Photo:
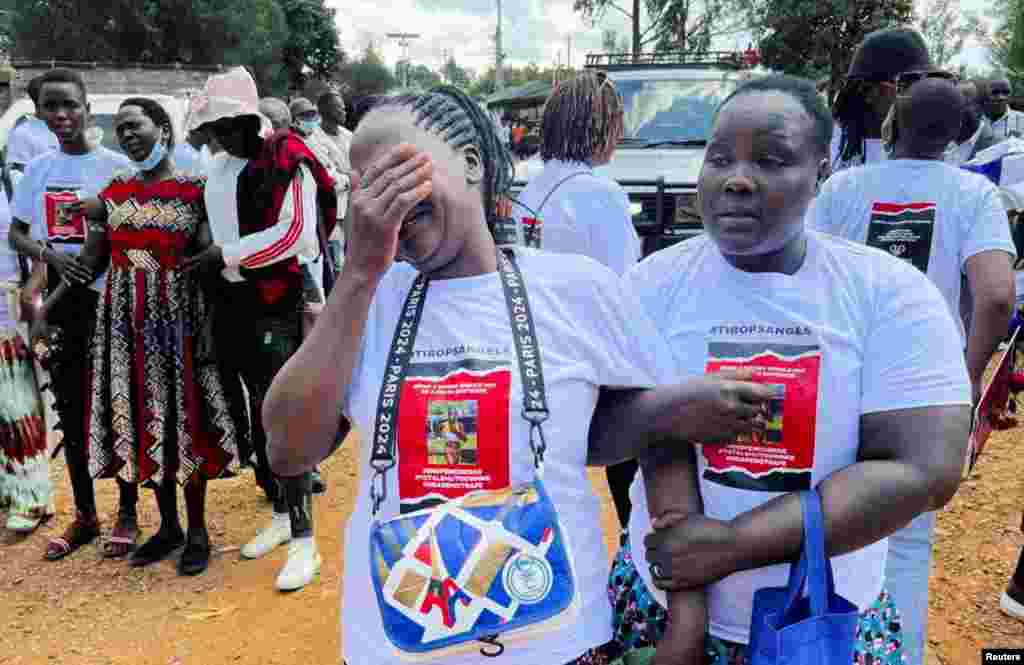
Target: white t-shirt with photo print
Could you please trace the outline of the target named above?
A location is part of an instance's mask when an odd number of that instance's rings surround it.
[[[583,609],[573,623],[530,641],[507,643],[503,659],[516,663],[563,665],[611,639],[611,611],[606,592],[608,568],[607,551],[600,523],[601,507],[586,473],[588,430],[600,387],[648,387],[660,382],[656,374],[670,353],[637,303],[625,297],[619,277],[590,258],[517,248],[517,254],[534,318],[551,416],[543,426],[547,443],[543,479],[571,545]],[[510,324],[498,272],[484,275],[431,281],[398,413],[398,465],[389,472],[388,495],[379,517],[385,521],[399,514],[400,501],[413,508],[432,493],[426,478],[446,471],[444,464],[458,463],[461,477],[475,476],[484,490],[520,484],[533,478],[533,459],[528,440],[529,425],[520,415],[523,397]],[[385,635],[375,593],[369,580],[370,450],[365,440],[359,454],[361,479],[357,500],[346,530],[344,595],[341,616],[345,660],[350,665],[397,665],[402,662]],[[361,357],[344,407],[360,431],[371,433],[388,354],[399,314],[417,273],[405,263],[394,265],[381,282],[370,308]],[[449,380],[480,385],[475,396],[454,395],[436,404],[416,398],[420,386]],[[490,661],[475,649],[471,653],[439,657],[431,662],[446,665],[478,664]],[[444,494],[443,483],[433,485],[434,491]]]
[[[762,441],[740,441],[729,446],[698,447],[699,486],[707,516],[728,521],[784,493],[815,487],[832,473],[857,462],[862,414],[929,406],[970,403],[970,388],[954,322],[936,288],[918,270],[877,250],[809,230],[805,263],[794,275],[743,272],[730,265],[709,238],[701,236],[656,253],[636,266],[625,278],[628,291],[641,302],[674,353],[677,364],[675,381],[733,361],[758,367],[754,379],[782,385],[773,437],[771,424]],[[786,585],[790,566],[784,564],[735,573],[708,587],[710,633],[720,638],[745,644],[749,638],[753,593],[760,588]],[[838,592],[864,609],[872,603],[883,587],[887,539],[832,560]],[[642,472],[631,488],[630,546],[640,574],[662,604],[666,597],[652,585],[643,543],[651,527]]]
[[[962,344],[966,347],[966,334],[960,318],[961,276],[966,272],[966,260],[984,251],[997,250],[1016,255],[1006,215],[997,187],[983,176],[934,160],[896,159],[838,173],[824,184],[807,217],[808,227],[853,241],[877,247],[911,263],[928,276],[942,294],[957,324]]]
[[[32,160],[28,165],[15,193],[11,216],[30,225],[30,234],[33,239],[50,242],[57,250],[80,256],[84,246],[86,227],[82,219],[68,223],[60,217],[59,204],[95,196],[120,172],[135,172],[135,165],[128,157],[103,147],[99,147],[83,155],[70,155],[60,151],[46,153]],[[90,285],[93,290],[102,293],[106,273]]]

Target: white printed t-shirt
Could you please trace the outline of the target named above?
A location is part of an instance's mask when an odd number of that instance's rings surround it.
[[[33,239],[48,242],[58,251],[62,251],[78,256],[83,250],[87,227],[83,216],[67,220],[60,212],[60,204],[96,196],[109,184],[115,174],[122,172],[134,172],[137,168],[128,157],[101,146],[83,155],[70,155],[60,151],[46,153],[34,159],[27,165],[24,177],[16,189],[12,209],[13,217],[30,225],[30,234]],[[94,290],[102,293],[106,272],[89,286]]]
[[[839,152],[842,135],[842,127],[837,123],[834,127],[833,134],[830,145],[830,160],[833,173],[854,167],[877,163],[887,159],[887,154],[881,139],[874,138],[862,140],[861,152],[850,161],[841,160]]]
[[[0,282],[17,282],[21,276],[16,253],[6,241],[9,232],[11,221],[10,209],[5,191],[0,186],[0,236],[3,240],[0,244]],[[15,312],[8,291],[4,290],[0,294],[0,330],[8,331],[16,326],[18,322],[15,318]]]
[[[172,153],[176,172],[177,171],[193,177],[201,177],[206,176],[209,163],[212,158],[208,148],[205,144],[198,150],[187,142],[182,142],[175,146]]]
[[[660,251],[639,264],[625,278],[628,290],[640,301],[677,357],[677,381],[723,365],[754,365],[755,380],[779,386],[764,437],[724,446],[698,446],[699,487],[707,516],[728,521],[784,493],[805,490],[857,461],[862,414],[939,405],[970,405],[970,386],[954,323],[938,290],[914,268],[877,250],[809,230],[805,263],[794,275],[743,272],[728,264],[713,242],[704,235]],[[787,585],[788,563],[735,573],[708,587],[710,632],[720,639],[748,643],[753,594],[759,588]],[[875,600],[883,586],[887,539],[832,560],[838,592],[863,610]],[[666,597],[652,585],[643,543],[651,527],[642,472],[631,488],[630,546],[641,577],[663,605]]]
[[[1006,214],[997,188],[983,176],[934,160],[896,159],[836,174],[824,184],[807,217],[810,228],[875,247],[907,261],[926,274],[942,293],[958,326],[962,343],[966,347],[966,333],[960,318],[961,275],[966,272],[966,260],[984,251],[999,250],[1015,255]]]
[[[38,117],[31,116],[12,130],[8,138],[6,157],[6,166],[11,176],[12,184],[16,187],[23,176],[25,168],[30,161],[36,157],[47,152],[59,150],[59,142],[55,134],[50,131],[46,123]]]
[[[600,387],[649,387],[658,383],[658,362],[670,354],[637,303],[624,297],[619,277],[591,259],[520,248],[516,250],[535,322],[551,415],[544,428],[547,445],[543,480],[571,544],[582,607],[575,622],[526,642],[506,642],[505,661],[538,665],[561,665],[610,640],[612,615],[606,592],[608,568],[607,551],[600,525],[601,507],[586,474],[588,429]],[[468,490],[502,488],[527,482],[533,478],[533,458],[529,447],[527,422],[520,416],[522,405],[521,380],[499,273],[431,281],[398,411],[398,465],[388,472],[388,495],[379,516],[384,521],[399,514],[400,501],[412,509],[429,493],[463,494]],[[370,448],[364,436],[359,458],[360,484],[356,505],[347,526],[344,557],[346,563],[342,615],[344,657],[348,665],[396,665],[402,663],[385,634],[376,597],[369,579],[370,483]],[[405,263],[395,265],[383,278],[370,308],[361,355],[344,409],[361,432],[372,432],[387,357],[400,312],[417,272]],[[419,397],[422,386],[461,382],[489,385],[469,398],[455,394],[436,404]],[[438,658],[430,662],[445,665],[479,664],[487,660],[475,649],[469,653]],[[453,438],[469,443],[454,451],[447,444]]]
[[[1000,119],[993,121],[989,121],[990,125],[997,139],[1000,140],[1013,137],[1024,138],[1024,113],[1008,108],[1006,112]]]
[[[524,205],[516,205],[514,212],[516,219],[538,215],[542,221],[541,247],[547,251],[578,254],[589,256],[621,275],[641,258],[641,245],[638,235],[632,223],[628,196],[620,186],[613,181],[595,174],[589,165],[549,159],[542,171],[530,181],[517,198]],[[551,194],[541,210],[541,203]]]

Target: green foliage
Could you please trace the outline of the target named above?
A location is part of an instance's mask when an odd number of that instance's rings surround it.
[[[961,10],[959,0],[934,0],[922,11],[919,28],[928,45],[933,62],[936,66],[944,67],[961,52],[968,38],[974,37],[983,39],[987,33],[986,27],[980,16],[973,12]]]
[[[539,81],[552,82],[555,78],[554,68],[541,68],[535,63],[531,63],[523,67],[503,67],[503,81],[506,88],[519,86],[532,81]],[[472,84],[468,90],[471,95],[481,97],[489,96],[495,92],[495,73],[494,68],[490,67],[481,74]],[[562,66],[558,71],[558,80],[575,76],[576,70]]]
[[[457,64],[454,57],[449,57],[442,69],[442,75],[446,83],[462,88],[467,88],[470,84],[473,77],[469,71]]]
[[[993,64],[1010,78],[1015,90],[1024,90],[1024,0],[994,0],[991,16],[998,23],[988,42]]]
[[[336,80],[340,83],[345,95],[354,98],[370,95],[384,94],[399,84],[371,43],[358,60],[347,62],[338,67],[335,73]]]
[[[611,10],[628,18],[632,26],[632,43],[624,50],[635,54],[646,51],[678,51],[697,53],[708,50],[714,38],[738,33],[747,28],[743,9],[750,0],[633,0],[625,7],[615,0],[573,0],[573,8],[592,23],[600,22]],[[606,30],[603,36],[603,43],[607,51],[614,52],[620,50],[621,46],[616,46],[613,31]]]
[[[324,5],[324,0],[88,0],[0,0],[0,10],[9,10],[0,26],[0,47],[9,42],[12,56],[25,59],[88,60],[165,64],[177,62],[196,65],[243,64],[252,67],[263,94],[283,94],[302,85],[306,70],[315,75],[328,75],[344,57],[334,25],[334,13]]]
[[[856,2],[845,0],[756,0],[748,4],[748,12],[765,67],[813,79],[828,77],[833,91],[840,78],[844,76],[856,47],[868,33],[881,28],[910,23],[913,16],[913,0],[863,0]]]
[[[409,84],[411,88],[422,90],[427,90],[442,84],[442,79],[441,75],[422,64],[416,65],[409,65]]]

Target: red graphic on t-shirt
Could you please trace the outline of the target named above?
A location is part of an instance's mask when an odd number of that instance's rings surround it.
[[[74,191],[63,190],[59,191],[47,191],[44,195],[44,210],[47,229],[48,239],[52,241],[85,241],[85,216],[81,213],[72,215],[66,209],[66,205],[79,201],[79,195]]]
[[[873,202],[866,244],[887,252],[896,257],[909,262],[922,272],[927,273],[930,256],[937,206],[932,202],[894,203],[889,202]]]
[[[701,446],[707,464],[704,479],[720,484],[755,491],[788,492],[809,489],[814,459],[818,389],[821,355],[817,346],[762,343],[737,343],[711,342],[709,348],[708,373],[716,373],[724,369],[747,368],[753,371],[752,382],[772,385],[775,393],[764,414],[765,431],[739,437],[731,444]]]
[[[447,366],[443,376],[411,376],[404,380],[399,403],[399,423],[397,435],[399,452],[399,493],[402,511],[408,512],[460,497],[472,491],[505,489],[510,483],[509,412],[511,384],[511,372],[507,366],[482,370],[457,369]]]

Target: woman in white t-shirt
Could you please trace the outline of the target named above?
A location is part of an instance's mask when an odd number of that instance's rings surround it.
[[[623,102],[611,81],[588,72],[559,85],[545,105],[543,121],[541,155],[545,168],[533,178],[518,196],[515,217],[520,220],[526,217],[541,219],[541,247],[547,251],[586,255],[622,275],[641,258],[641,243],[632,221],[628,196],[618,183],[595,173],[594,168],[609,163],[623,132]],[[607,479],[620,522],[625,528],[630,510],[628,491],[637,468],[636,462],[631,460],[607,468]],[[530,225],[520,223],[520,228],[527,229]]]
[[[774,75],[744,85],[720,106],[698,185],[706,234],[649,256],[625,280],[673,349],[678,377],[741,368],[774,388],[776,398],[765,414],[772,424],[754,435],[695,445],[691,455],[646,457],[631,495],[634,502],[628,541],[618,555],[611,578],[618,641],[627,649],[657,645],[656,664],[746,664],[753,595],[760,588],[784,585],[803,543],[799,491],[815,487],[823,498],[827,543],[838,591],[861,609],[854,662],[902,663],[898,612],[883,587],[887,537],[922,512],[942,507],[956,492],[968,437],[970,390],[957,328],[938,290],[919,271],[888,254],[804,229],[804,216],[819,181],[828,171],[828,142],[833,125],[811,82]],[[633,429],[611,410],[602,410],[591,428],[615,439],[628,438]]]
[[[616,182],[595,173],[594,169],[610,161],[623,132],[623,102],[611,81],[588,72],[559,85],[545,105],[542,130],[541,156],[545,168],[531,180],[517,198],[520,205],[514,212],[517,217],[541,218],[541,247],[548,251],[587,255],[622,275],[641,258],[641,245],[631,219],[627,194]]]
[[[543,426],[543,481],[562,526],[535,532],[544,543],[564,533],[580,607],[551,631],[516,640],[500,634],[457,654],[446,651],[419,653],[440,665],[474,665],[493,661],[481,652],[502,651],[507,663],[602,665],[611,661],[611,609],[606,600],[607,556],[600,525],[600,505],[587,478],[589,424],[601,386],[640,388],[655,385],[666,353],[646,316],[623,292],[619,277],[590,258],[518,248],[500,256],[490,231],[499,198],[512,182],[511,160],[487,115],[463,92],[446,86],[427,94],[384,99],[364,116],[352,140],[351,159],[360,176],[352,201],[352,238],[342,275],[309,337],[274,380],[263,409],[274,470],[288,476],[304,471],[330,453],[341,414],[354,421],[365,435],[359,459],[364,472],[344,541],[343,654],[348,665],[397,665],[404,661],[393,641],[396,614],[419,626],[417,644],[424,647],[457,627],[505,618],[511,604],[543,602],[555,581],[543,562],[521,567],[519,556],[490,549],[496,522],[441,521],[427,536],[421,523],[406,543],[420,542],[395,563],[369,556],[371,543],[395,556],[389,536],[371,536],[371,524],[426,507],[451,517],[451,502],[476,489],[504,491],[534,477],[533,425],[527,420],[540,409],[524,410],[524,400],[547,402],[551,408]],[[730,404],[723,410],[711,405],[724,391],[754,400],[759,391],[740,382],[696,382],[691,391],[666,392],[660,420],[685,437],[697,432],[672,425],[681,417],[700,424],[710,421],[736,431],[752,428],[752,414],[741,424]],[[458,459],[447,454],[448,439],[438,421],[456,416],[460,437]],[[444,534],[461,533],[466,545],[445,547]],[[638,455],[637,450],[603,452],[614,461]],[[707,417],[699,421],[685,403],[696,404]],[[480,529],[491,535],[481,541],[471,536]],[[534,368],[528,350],[542,361]],[[527,297],[513,295],[520,284]],[[406,573],[393,576],[400,562]]]
[[[883,140],[883,125],[895,98],[895,79],[901,72],[930,68],[930,58],[926,43],[917,31],[906,28],[892,28],[873,32],[867,35],[854,54],[846,79],[833,104],[833,112],[836,124],[830,147],[830,162],[834,171],[876,162],[885,159]]]

